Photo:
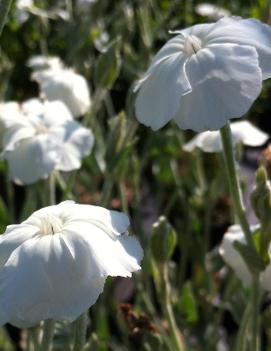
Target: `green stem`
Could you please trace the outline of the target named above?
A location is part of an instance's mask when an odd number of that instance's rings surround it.
[[[78,318],[75,322],[75,329],[74,346],[73,351],[82,351],[84,347],[86,340],[87,322],[88,318],[87,311],[80,316]]]
[[[109,204],[110,198],[112,192],[113,184],[111,180],[106,178],[105,178],[101,195],[100,204],[105,207]]]
[[[29,346],[34,346],[31,348],[29,348],[29,350],[38,351],[39,349],[39,341],[40,327],[38,326],[31,328],[28,331]]]
[[[181,337],[181,335],[177,327],[177,326],[173,310],[171,304],[171,297],[170,286],[168,276],[168,269],[167,264],[163,264],[162,271],[163,269],[163,275],[164,289],[163,296],[164,312],[169,324],[171,338],[174,345],[174,351],[184,351],[186,350],[184,342]]]
[[[44,321],[43,330],[43,335],[41,344],[40,351],[50,351],[52,347],[53,336],[54,334],[54,321],[50,319]]]
[[[253,278],[253,282],[252,297],[251,296],[252,302],[252,308],[251,329],[251,333],[252,337],[251,342],[251,350],[255,351],[259,351],[260,349],[259,325],[260,323],[259,312],[261,296],[260,289],[259,278],[259,274],[254,274]]]
[[[245,235],[247,242],[251,249],[255,250],[255,248],[252,239],[250,228],[246,217],[244,204],[243,203],[240,184],[236,171],[235,167],[235,163],[231,132],[229,122],[220,130],[223,146],[224,158],[227,175],[231,196],[233,203],[234,209],[238,219],[241,227]]]
[[[10,10],[12,4],[12,0],[0,0],[0,34],[1,36],[4,27],[6,23],[7,17]]]
[[[127,198],[125,192],[125,184],[121,181],[119,184],[119,190],[121,201],[121,205],[123,213],[124,211],[128,216],[129,212],[129,208]]]
[[[56,203],[56,183],[55,174],[53,173],[51,173],[49,177],[49,189],[50,201],[50,205],[55,205]]]
[[[238,179],[236,170],[235,165],[234,155],[230,125],[229,121],[220,131],[222,139],[224,155],[225,164],[230,190],[235,212],[242,229],[245,235],[247,243],[251,250],[256,251],[253,241],[248,221],[246,216],[245,209],[242,199],[241,187]],[[251,323],[251,346],[253,351],[258,351],[260,342],[259,333],[259,317],[260,295],[259,278],[259,274],[252,272],[253,283],[252,286],[252,294],[251,296],[252,300]]]
[[[244,312],[241,323],[239,329],[237,338],[236,343],[234,347],[234,351],[245,351],[247,350],[248,338],[247,336],[249,335],[249,322],[251,314],[252,308],[251,303],[248,303]]]

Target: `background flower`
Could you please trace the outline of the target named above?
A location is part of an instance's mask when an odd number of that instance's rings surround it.
[[[217,20],[224,17],[229,16],[230,16],[230,12],[226,9],[222,7],[209,3],[199,3],[195,8],[195,12],[201,16],[207,17],[211,19],[212,20]]]
[[[247,146],[255,147],[263,145],[269,138],[268,134],[265,133],[253,126],[250,122],[246,121],[241,121],[239,122],[231,123],[232,140],[235,145],[240,142]],[[190,152],[198,148],[205,152],[221,152],[223,148],[222,147],[222,143],[220,133],[219,131],[207,131],[198,134],[187,143],[183,145],[183,150]]]
[[[130,277],[131,273],[140,269],[139,264],[143,255],[141,247],[136,239],[128,236],[129,219],[124,214],[99,207],[87,205],[78,205],[71,201],[67,201],[54,206],[46,207],[33,213],[30,217],[21,224],[8,226],[6,231],[0,238],[0,282],[1,286],[0,305],[0,325],[9,322],[14,325],[27,327],[32,326],[42,320],[48,319],[73,321],[95,303],[99,295],[103,290],[105,280],[107,276],[119,276]]]
[[[10,175],[13,181],[19,184],[30,184],[42,178],[46,178],[53,170],[69,171],[80,168],[81,164],[81,158],[89,154],[93,146],[94,138],[90,130],[81,126],[78,122],[74,121],[69,111],[63,103],[59,101],[47,102],[42,103],[39,99],[32,99],[21,104],[21,113],[11,127],[6,130],[3,137],[3,156],[8,162]]]
[[[253,19],[224,18],[215,23],[198,25],[176,32],[178,35],[165,44],[154,58],[149,68],[143,77],[138,83],[135,90],[139,90],[136,101],[136,115],[139,121],[155,130],[159,129],[172,119],[183,129],[191,129],[198,132],[219,129],[224,126],[229,119],[243,116],[261,92],[262,80],[271,77],[271,30],[269,26]]]
[[[235,249],[233,245],[235,241],[245,244],[246,240],[244,233],[239,225],[233,225],[228,228],[226,233],[224,234],[222,242],[219,248],[219,252],[223,259],[234,271],[237,276],[242,282],[246,286],[250,285],[252,281],[251,273],[249,271],[245,262],[239,252]],[[254,226],[250,229],[255,230],[260,226]]]
[[[66,104],[69,109],[74,117],[78,117],[86,113],[89,109],[91,105],[90,94],[88,86],[86,79],[82,76],[76,73],[71,69],[63,68],[55,66],[55,67],[44,70],[37,71],[32,74],[32,78],[39,83],[42,97],[43,97],[51,101],[54,100],[59,100]]]

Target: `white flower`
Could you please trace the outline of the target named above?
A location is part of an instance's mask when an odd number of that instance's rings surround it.
[[[240,226],[241,225],[234,225],[229,227],[226,233],[224,234],[222,242],[219,248],[219,252],[223,259],[234,271],[237,276],[242,282],[244,286],[248,286],[251,284],[252,280],[251,274],[248,269],[245,262],[239,252],[235,249],[233,245],[235,241],[237,241],[243,244],[246,244],[246,239],[244,234]],[[260,227],[257,225],[251,227],[251,230],[254,231]]]
[[[252,125],[249,121],[239,121],[231,124],[231,128],[233,144],[235,145],[241,142],[245,145],[255,147],[263,145],[267,141],[269,137],[268,135]],[[198,148],[205,152],[220,152],[223,150],[221,138],[219,131],[207,131],[198,134],[187,143],[182,146],[185,151],[191,152],[197,148]]]
[[[94,138],[90,130],[81,126],[78,122],[74,121],[69,111],[63,103],[59,101],[47,102],[42,103],[39,99],[32,99],[22,104],[21,109],[21,113],[14,124],[4,132],[3,141],[4,148],[3,156],[8,162],[10,175],[14,182],[18,184],[30,184],[42,178],[46,178],[53,170],[69,171],[80,168],[81,164],[81,158],[89,154],[93,145]]]
[[[221,7],[217,6],[213,4],[207,3],[199,3],[195,8],[196,13],[202,16],[210,18],[212,20],[219,20],[220,18],[230,16],[230,12],[227,10]]]
[[[0,236],[0,284],[1,288],[0,301],[0,326],[8,322],[19,327],[30,327],[42,320],[48,319],[72,321],[94,304],[103,290],[106,277],[111,276],[131,277],[132,272],[140,270],[139,264],[143,256],[143,252],[136,238],[128,236],[129,218],[122,213],[96,206],[76,204],[72,201],[65,201],[58,205],[47,207],[35,212],[26,220],[20,224],[8,226],[4,234]]]
[[[11,127],[18,119],[21,115],[20,107],[19,103],[18,103],[14,101],[9,101],[11,102],[4,102],[0,103],[0,128],[1,132],[2,132],[7,128]]]
[[[224,126],[229,119],[243,116],[261,92],[262,80],[271,77],[271,30],[269,26],[254,19],[224,18],[215,23],[196,25],[178,32],[177,36],[172,39],[158,52],[144,76],[138,83],[135,90],[139,90],[136,102],[136,114],[139,121],[155,130],[159,129],[172,119],[183,129],[191,129],[198,132],[209,130],[216,130]]]
[[[37,56],[32,56],[27,62],[27,66],[36,71],[36,70],[49,69],[47,68],[54,69],[60,69],[64,67],[64,66],[60,58],[55,56],[51,56],[35,55]]]
[[[27,21],[30,15],[30,12],[31,10],[34,6],[33,0],[17,0],[16,3],[16,9],[15,16],[17,20],[20,24],[22,24],[26,21]]]
[[[90,94],[88,86],[86,79],[82,76],[76,73],[71,69],[64,68],[58,67],[53,68],[45,70],[40,70],[32,74],[32,78],[39,83],[41,91],[42,97],[43,97],[51,101],[54,100],[59,100],[66,104],[69,109],[74,117],[80,116],[86,113],[89,109],[91,105]]]

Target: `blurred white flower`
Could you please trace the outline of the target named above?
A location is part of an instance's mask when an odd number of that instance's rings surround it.
[[[155,130],[159,129],[172,119],[183,129],[191,129],[198,132],[209,130],[217,130],[224,126],[229,119],[243,116],[261,92],[262,80],[271,77],[271,27],[255,19],[224,18],[215,23],[196,25],[175,33],[179,34],[169,41],[156,55],[146,73],[136,86],[135,91],[139,90],[136,100],[136,115],[139,121]]]
[[[16,9],[15,16],[17,21],[21,24],[22,24],[27,21],[30,15],[30,12],[29,12],[34,6],[33,0],[17,0],[16,3]]]
[[[27,66],[36,71],[39,70],[51,68],[49,69],[60,69],[64,67],[64,66],[60,58],[59,57],[51,56],[35,55],[37,56],[32,56],[27,62]]]
[[[235,145],[241,142],[245,145],[255,147],[263,145],[269,138],[268,134],[265,133],[253,126],[250,122],[246,121],[241,121],[239,122],[231,123],[231,128],[233,144]],[[187,143],[182,146],[185,151],[191,152],[198,148],[205,152],[220,152],[223,150],[221,138],[219,131],[207,131],[198,134]]]
[[[230,16],[230,12],[227,10],[221,7],[217,6],[213,4],[207,3],[199,3],[195,8],[196,13],[200,15],[201,16],[207,17],[212,20],[218,20],[221,18],[225,17]]]
[[[21,113],[13,124],[5,132],[3,138],[3,157],[8,161],[10,175],[13,181],[19,184],[30,184],[42,178],[46,178],[53,170],[69,171],[80,168],[81,164],[81,158],[89,154],[93,146],[94,138],[90,130],[81,126],[78,122],[74,121],[69,111],[63,103],[59,101],[47,102],[42,103],[39,99],[31,99],[21,105]]]
[[[88,86],[86,79],[82,76],[76,73],[71,69],[64,68],[58,67],[53,67],[55,68],[45,70],[41,70],[37,71],[32,74],[32,78],[39,83],[42,97],[46,98],[50,101],[55,100],[59,100],[66,104],[69,109],[74,117],[80,116],[86,113],[89,109],[91,105],[90,94]]]
[[[241,225],[234,225],[229,227],[226,233],[224,234],[222,242],[219,248],[219,252],[223,259],[233,270],[237,276],[242,282],[244,286],[248,286],[251,284],[252,280],[251,274],[248,269],[245,262],[239,252],[235,249],[233,245],[235,241],[245,244],[246,240],[245,236],[240,226]],[[251,227],[252,232],[260,227],[256,225]]]
[[[106,277],[111,276],[131,277],[132,272],[140,270],[140,262],[143,256],[143,251],[137,239],[128,235],[129,218],[122,213],[96,206],[76,204],[72,201],[66,201],[57,205],[43,208],[35,212],[26,220],[20,224],[8,226],[4,234],[0,236],[0,283],[1,287],[0,302],[0,326],[8,322],[19,327],[30,327],[45,319],[64,320],[72,321],[94,304],[103,290]]]
[[[0,105],[0,133],[2,134],[3,131],[7,128],[11,127],[12,124],[16,123],[16,122],[21,115],[20,105],[16,102],[15,101],[11,101],[9,102],[1,102]]]

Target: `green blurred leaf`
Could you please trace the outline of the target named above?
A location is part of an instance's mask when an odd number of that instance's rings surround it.
[[[197,304],[193,291],[192,287],[191,282],[187,282],[183,287],[181,291],[181,295],[180,299],[179,306],[180,311],[184,314],[184,317],[187,323],[191,324],[195,324],[198,320],[198,315]]]

